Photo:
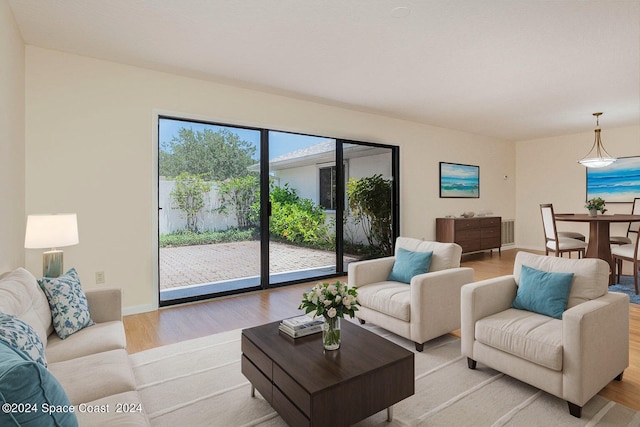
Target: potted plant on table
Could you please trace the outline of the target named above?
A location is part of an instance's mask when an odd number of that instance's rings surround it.
[[[358,309],[357,292],[355,287],[350,288],[344,283],[338,281],[334,283],[319,283],[312,288],[309,292],[303,294],[302,302],[299,308],[304,309],[306,314],[314,312],[314,316],[324,316],[323,335],[323,344],[325,349],[330,350],[334,350],[340,348],[340,319],[346,314],[353,318]]]
[[[600,211],[603,215],[607,210],[605,207],[605,202],[602,198],[598,197],[594,197],[596,198],[589,199],[586,204],[584,208],[588,209],[590,215],[593,216],[597,216],[597,212]]]

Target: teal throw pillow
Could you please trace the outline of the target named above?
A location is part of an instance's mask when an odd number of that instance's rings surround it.
[[[41,364],[46,368],[47,364],[44,347],[41,339],[32,327],[15,316],[0,312],[0,341],[3,341],[16,350],[26,353],[32,360]]]
[[[38,281],[48,300],[52,315],[52,322],[55,330],[61,339],[64,339],[83,328],[94,324],[90,316],[88,304],[86,297],[82,289],[76,270],[73,268],[63,275],[56,278],[49,278],[45,277]]]
[[[78,426],[77,418],[70,401],[64,390],[54,376],[40,364],[30,359],[26,354],[14,350],[5,341],[0,341],[0,403],[3,409],[0,413],[0,425],[7,426],[40,427],[57,426],[74,427]]]
[[[403,249],[404,248],[398,248],[394,264],[391,272],[388,278],[389,281],[395,281],[409,284],[414,276],[428,272],[430,265],[433,252],[432,251],[424,252],[415,252]]]
[[[534,312],[556,318],[561,319],[566,307],[574,275],[573,273],[546,272],[522,265],[520,280],[516,297],[512,305],[513,308],[525,310]]]

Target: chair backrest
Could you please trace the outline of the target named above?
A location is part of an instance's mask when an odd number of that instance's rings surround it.
[[[429,241],[406,237],[398,237],[396,241],[396,254],[399,248],[415,252],[426,252],[433,251],[429,271],[438,271],[447,269],[460,267],[460,263],[462,251],[462,247],[455,243],[445,243]]]
[[[634,198],[634,200],[632,210],[632,215],[640,215],[640,198]]]
[[[545,243],[549,241],[556,241],[558,240],[554,214],[553,205],[551,204],[540,204],[540,207],[545,237]]]
[[[598,258],[589,258],[575,259],[556,257],[551,257],[524,252],[518,252],[515,259],[513,276],[517,284],[519,284],[522,265],[526,265],[535,269],[547,272],[555,272],[574,273],[574,279],[570,291],[567,306],[569,308],[604,295],[608,292],[609,274],[609,266],[607,262]]]
[[[627,236],[628,237],[632,237],[628,234],[632,233],[635,233],[636,239],[638,238],[640,230],[640,222],[631,222],[628,227]],[[640,198],[635,198],[633,204],[632,211],[632,215],[640,215]]]
[[[639,260],[640,248],[640,222],[630,222],[628,228],[627,233],[627,237],[632,238],[631,233],[635,234],[635,240],[636,246],[635,244],[634,258]],[[632,212],[633,215],[640,215],[640,198],[635,198],[633,203]]]

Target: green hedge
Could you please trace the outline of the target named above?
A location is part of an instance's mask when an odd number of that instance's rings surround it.
[[[161,248],[172,247],[210,244],[253,240],[259,238],[259,231],[255,228],[242,230],[236,229],[230,229],[223,231],[207,231],[200,233],[196,233],[185,231],[169,234],[160,235],[159,241]]]

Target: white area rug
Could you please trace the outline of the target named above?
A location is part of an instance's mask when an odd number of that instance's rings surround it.
[[[386,423],[386,411],[380,412],[357,424],[359,426],[553,426],[640,426],[640,413],[598,396],[594,397],[584,406],[582,419],[573,418],[569,413],[566,402],[479,364],[476,370],[468,369],[466,359],[460,355],[460,341],[450,335],[426,343],[423,353],[415,353],[416,375],[415,395],[394,406],[394,419],[392,423]],[[284,422],[259,394],[251,399],[249,382],[240,372],[240,329],[145,351],[131,355],[136,379],[144,406],[153,426],[286,426]],[[368,324],[366,328],[380,334],[406,348],[414,350],[413,343]]]

